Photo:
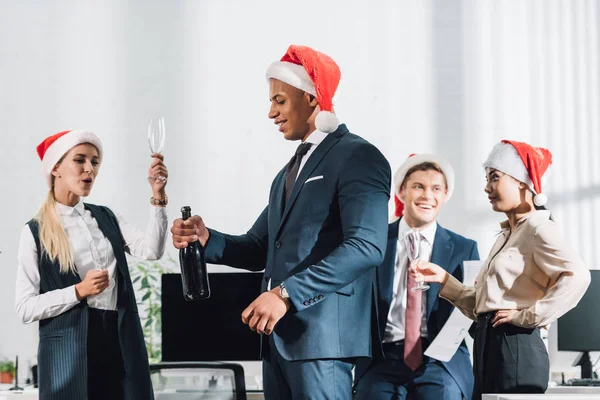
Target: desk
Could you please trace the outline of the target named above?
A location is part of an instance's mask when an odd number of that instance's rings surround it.
[[[18,399],[23,400],[38,400],[38,395],[37,390],[33,390],[22,391],[24,392],[18,391],[8,391],[0,390],[0,400],[14,400]]]
[[[586,386],[557,386],[553,387],[547,389],[546,394],[557,394],[568,395],[575,394],[596,395],[600,397],[600,387]]]
[[[542,394],[544,395],[536,394],[485,394],[482,396],[482,400],[565,400],[565,396],[562,394]],[[600,400],[600,395],[571,394],[568,398],[570,400]]]
[[[536,399],[545,400],[563,400],[567,399],[580,400],[600,400],[600,387],[586,387],[564,386],[556,386],[548,389],[546,393],[542,395],[538,394],[485,394],[482,396],[482,400],[532,400]]]
[[[25,391],[21,392],[16,392],[4,390],[0,390],[0,400],[38,400],[38,394],[36,389],[29,389]],[[247,392],[247,400],[264,400],[264,396],[262,392]]]

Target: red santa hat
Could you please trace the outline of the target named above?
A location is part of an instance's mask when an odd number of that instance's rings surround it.
[[[404,181],[409,170],[418,165],[425,163],[432,163],[438,165],[442,171],[445,177],[447,187],[446,202],[450,199],[453,193],[455,185],[455,173],[450,163],[442,157],[431,154],[411,154],[407,160],[399,167],[394,176],[394,190],[395,212],[396,217],[401,217],[404,209],[404,205],[400,199],[400,192],[401,186]]]
[[[84,143],[89,143],[93,145],[97,148],[100,161],[102,158],[102,147],[101,142],[97,135],[89,131],[75,130],[67,130],[55,134],[48,137],[37,146],[37,152],[42,164],[43,173],[50,188],[52,184],[51,174],[54,167],[69,150],[78,145]]]
[[[268,68],[266,74],[267,80],[274,78],[315,96],[317,100],[320,110],[316,118],[315,125],[318,130],[327,133],[333,132],[339,127],[339,122],[333,111],[333,97],[337,89],[341,76],[341,72],[335,61],[325,54],[305,46],[291,45],[280,61],[272,63]]]
[[[523,142],[503,140],[494,146],[486,161],[483,164],[484,168],[492,168],[509,175],[521,182],[525,183],[534,194],[534,205],[541,207],[547,203],[547,196],[542,193],[542,178],[548,169],[552,162],[552,153],[547,149],[539,147],[535,147]]]

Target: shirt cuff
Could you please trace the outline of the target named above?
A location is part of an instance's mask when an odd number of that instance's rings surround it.
[[[515,313],[511,321],[512,324],[520,327],[527,328],[536,328],[534,321],[531,321],[532,319],[535,320],[535,318],[531,318],[531,313],[529,309],[523,309]]]
[[[454,301],[460,297],[464,287],[464,285],[453,276],[448,273],[448,278],[445,285],[441,288],[439,296],[449,300]]]
[[[62,303],[64,304],[68,304],[79,303],[80,301],[77,297],[76,289],[76,285],[72,285],[72,286],[61,290],[62,294]]]

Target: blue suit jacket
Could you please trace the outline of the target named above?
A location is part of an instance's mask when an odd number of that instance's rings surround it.
[[[233,236],[210,230],[210,238],[206,246],[207,261],[255,271],[264,270],[263,292],[271,278],[271,288],[284,281],[293,306],[274,328],[274,341],[279,352],[288,360],[303,360],[329,358],[367,357],[371,355],[371,339],[378,336],[371,330],[376,329],[374,281],[376,268],[382,262],[386,247],[387,213],[391,175],[389,164],[380,152],[365,140],[353,134],[342,124],[335,132],[328,134],[311,155],[301,171],[288,201],[284,207],[285,168],[278,173],[271,186],[269,203],[250,230],[245,235]]]
[[[462,262],[466,260],[479,260],[479,256],[476,242],[445,229],[438,225],[431,256],[431,262],[439,265],[459,280],[463,280],[464,271]],[[377,270],[378,298],[378,314],[379,331],[384,333],[393,295],[393,288],[399,224],[399,220],[388,226],[388,240],[386,253],[383,263]],[[431,342],[437,335],[449,317],[454,307],[446,300],[439,297],[440,285],[432,284],[427,293],[427,327],[428,337]],[[473,376],[469,353],[464,340],[450,362],[443,362],[444,366],[457,382],[463,394],[467,399],[471,398],[473,386]],[[355,382],[359,380],[371,365],[371,360],[360,360],[356,367]]]

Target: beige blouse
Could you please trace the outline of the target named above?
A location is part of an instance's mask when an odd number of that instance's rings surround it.
[[[577,253],[569,246],[554,222],[550,220],[550,212],[544,210],[532,212],[520,220],[512,233],[507,220],[501,224],[502,231],[492,249],[475,282],[475,287],[467,287],[450,275],[439,295],[448,300],[463,312],[468,318],[475,319],[477,314],[506,309],[520,310],[513,316],[513,325],[529,328],[544,326],[554,321],[576,306],[589,286],[590,280],[590,273]]]

